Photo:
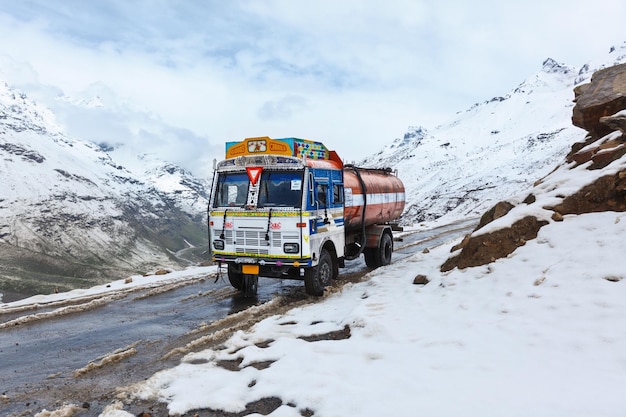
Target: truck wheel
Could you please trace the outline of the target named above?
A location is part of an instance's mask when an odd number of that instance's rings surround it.
[[[242,273],[237,271],[237,268],[232,264],[228,264],[228,277],[229,281],[234,288],[240,291],[244,289],[244,278]]]
[[[249,298],[256,297],[257,293],[258,285],[258,275],[250,274],[243,274],[243,292],[244,297]]]
[[[368,267],[373,269],[390,264],[393,250],[393,242],[391,237],[388,233],[384,233],[381,237],[378,247],[372,248],[365,248],[364,252],[365,262]]]
[[[377,248],[365,248],[363,252],[366,264],[369,268],[374,269],[378,267],[379,266],[376,262],[376,256]]]
[[[320,259],[317,266],[307,270],[304,277],[306,294],[317,296],[323,295],[324,289],[331,284],[331,282],[333,275],[333,261],[330,254],[325,250],[321,250]]]
[[[381,238],[377,253],[378,262],[379,266],[383,266],[388,265],[391,263],[392,254],[393,250],[393,244],[392,237],[388,233],[384,233]]]

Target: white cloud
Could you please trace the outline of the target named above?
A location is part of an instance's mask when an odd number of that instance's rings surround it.
[[[323,140],[332,148],[345,149],[344,159],[359,159],[375,152],[381,145],[401,136],[408,125],[432,127],[476,102],[503,95],[538,70],[546,57],[578,67],[622,40],[620,17],[626,15],[626,3],[610,0],[597,9],[582,1],[530,1],[522,3],[444,1],[438,2],[399,0],[364,2],[355,1],[302,3],[278,0],[248,2],[146,1],[75,2],[28,0],[17,2],[0,1],[0,75],[8,82],[49,106],[59,94],[86,100],[99,89],[107,92],[105,103],[111,110],[90,117],[104,116],[96,126],[115,126],[151,115],[170,133],[183,130],[202,140],[175,139],[190,146],[201,146],[186,152],[196,156],[208,146],[256,135],[301,136]],[[73,116],[63,115],[67,130],[86,130],[88,125],[70,126],[84,110]],[[354,150],[354,138],[359,138],[360,149]],[[125,114],[112,109],[128,108]],[[106,134],[99,131],[86,136]]]
[[[307,100],[301,96],[291,95],[287,95],[275,100],[271,100],[263,103],[258,113],[262,119],[290,119],[293,113],[307,106]]]

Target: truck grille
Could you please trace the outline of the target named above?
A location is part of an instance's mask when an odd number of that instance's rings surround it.
[[[297,232],[284,232],[275,231],[269,233],[270,237],[269,243],[265,238],[266,231],[238,230],[226,230],[223,231],[226,245],[235,245],[235,252],[248,253],[262,255],[268,255],[270,247],[282,250],[283,242],[299,242],[300,237]]]

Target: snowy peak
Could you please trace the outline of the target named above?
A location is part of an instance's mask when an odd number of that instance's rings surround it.
[[[18,92],[12,89],[4,82],[0,82],[0,133],[6,133],[9,131],[21,132],[26,130],[50,134],[52,135],[60,133],[61,129],[56,123],[54,115],[46,108],[37,104],[29,99],[24,93]]]
[[[556,73],[567,74],[575,70],[574,69],[558,62],[551,58],[547,58],[543,63],[542,67],[542,71],[548,73]]]
[[[622,44],[615,46],[611,46],[608,51],[608,52],[582,65],[575,80],[575,84],[589,82],[593,73],[599,70],[626,62],[626,40]]]

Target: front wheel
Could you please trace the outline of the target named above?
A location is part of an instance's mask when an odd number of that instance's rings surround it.
[[[321,250],[320,259],[317,266],[307,270],[304,277],[306,294],[317,296],[323,295],[324,289],[331,284],[331,282],[334,272],[333,259],[327,250]]]
[[[228,277],[229,281],[234,288],[241,291],[244,289],[244,277],[242,273],[238,269],[234,264],[228,264]]]
[[[249,298],[257,296],[258,284],[258,275],[250,274],[243,274],[235,265],[229,264],[228,267],[228,277],[229,281],[234,288],[242,292],[245,297]]]
[[[256,297],[258,288],[258,275],[250,274],[243,274],[243,293],[244,297],[249,298]]]

